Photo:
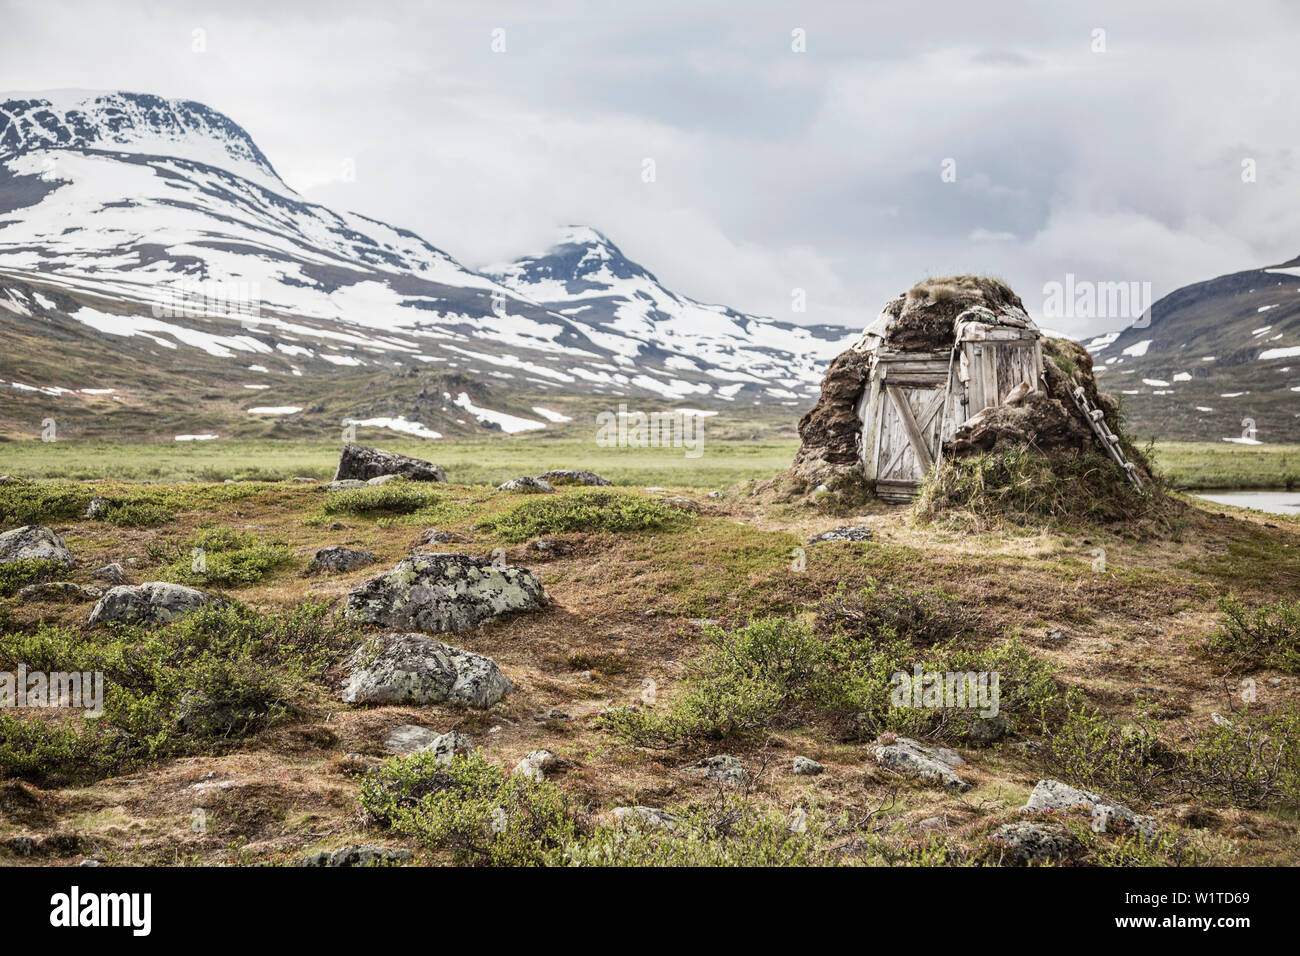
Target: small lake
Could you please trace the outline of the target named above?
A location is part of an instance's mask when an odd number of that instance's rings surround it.
[[[1300,514],[1300,490],[1294,492],[1281,490],[1194,493],[1197,497],[1220,504],[1252,509],[1275,514]]]

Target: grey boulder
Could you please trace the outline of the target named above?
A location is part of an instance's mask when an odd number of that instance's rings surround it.
[[[529,476],[523,476],[508,481],[496,487],[498,491],[533,493],[546,493],[553,492],[554,488],[546,480]]]
[[[308,569],[309,573],[335,573],[351,571],[374,563],[374,555],[368,551],[351,549],[339,546],[329,546],[316,552]]]
[[[0,565],[26,560],[45,561],[62,564],[70,567],[74,566],[75,561],[61,536],[49,528],[37,525],[26,525],[0,534]]]
[[[92,578],[105,581],[112,585],[128,584],[128,577],[125,568],[119,563],[114,562],[104,566],[92,572]]]
[[[510,566],[498,566],[487,560],[462,554],[415,552],[398,563],[393,569],[362,584],[349,593],[345,605],[346,613],[354,619],[372,625],[430,632],[462,631],[490,622],[507,613],[536,610],[544,605],[548,596],[539,581],[526,569]]]
[[[78,585],[70,582],[60,581],[28,584],[19,591],[17,597],[20,602],[38,601],[53,602],[85,602],[101,598],[104,592],[102,588]]]
[[[1074,855],[1083,848],[1081,842],[1064,827],[1024,822],[1017,822],[1004,825],[989,836],[989,840],[1004,851],[1015,862],[1026,864],[1065,859]]]
[[[444,470],[439,466],[427,461],[370,447],[353,444],[344,444],[333,481],[352,479],[364,482],[377,477],[389,475],[398,475],[414,481],[429,481],[442,482],[446,480]]]
[[[625,806],[612,809],[612,815],[616,821],[623,824],[636,824],[648,828],[662,828],[670,831],[676,829],[678,817],[661,809],[643,806]]]
[[[514,688],[492,659],[444,644],[423,634],[409,633],[391,633],[377,636],[358,647],[344,664],[346,677],[341,698],[347,703],[366,704],[431,704],[449,702],[462,702],[476,708],[489,708]]]
[[[946,748],[925,746],[910,738],[899,737],[890,742],[884,743],[873,748],[872,753],[879,764],[884,768],[962,792],[971,789],[971,784],[964,781],[953,772],[953,768],[963,765],[965,761],[953,751]]]
[[[450,763],[457,752],[469,752],[472,748],[472,742],[464,735],[455,731],[443,733],[415,725],[406,724],[396,727],[385,737],[384,746],[388,751],[402,755],[431,751],[435,757],[435,762],[443,764]]]
[[[308,867],[353,867],[384,866],[411,860],[414,854],[409,850],[388,848],[370,845],[351,845],[332,852],[325,851],[303,858],[298,865]]]
[[[1094,792],[1076,788],[1053,779],[1043,779],[1038,782],[1021,812],[1067,811],[1082,808],[1100,823],[1097,829],[1110,829],[1113,823],[1118,823],[1118,829],[1132,828],[1149,838],[1155,834],[1157,827],[1156,820],[1150,816],[1141,815]]]
[[[750,776],[739,759],[731,755],[717,755],[702,760],[688,767],[688,772],[696,773],[708,780],[727,786],[743,786],[749,782]]]
[[[100,599],[91,613],[88,622],[91,626],[104,623],[147,624],[164,624],[193,612],[206,604],[223,604],[222,600],[190,587],[164,582],[151,582],[135,586],[124,585],[113,587]]]
[[[548,482],[552,485],[570,485],[577,484],[593,486],[611,486],[611,482],[593,472],[585,470],[555,469],[536,476],[540,479]]]
[[[816,775],[821,774],[824,770],[823,765],[813,759],[800,756],[796,756],[793,760],[792,772],[796,775]]]

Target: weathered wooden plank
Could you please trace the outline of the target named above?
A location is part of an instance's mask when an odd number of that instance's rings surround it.
[[[899,419],[921,467],[922,474],[929,471],[933,464],[933,458],[913,415],[911,407],[904,393],[897,386],[887,383],[886,388],[897,410]]]

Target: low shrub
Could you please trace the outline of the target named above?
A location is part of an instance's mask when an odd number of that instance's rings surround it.
[[[331,616],[327,605],[305,602],[288,611],[269,614],[236,606],[205,607],[158,630],[132,627],[89,637],[77,629],[45,625],[30,633],[0,633],[0,669],[13,671],[22,663],[29,672],[97,673],[103,674],[103,715],[94,719],[69,710],[0,714],[0,771],[45,783],[76,782],[124,772],[147,761],[197,752],[252,734],[293,714],[306,682],[322,680],[330,663],[358,637],[353,625]]]
[[[443,496],[425,483],[396,480],[369,487],[328,492],[322,508],[323,513],[330,516],[343,515],[365,516],[376,514],[411,514],[441,501]]]
[[[661,710],[614,710],[602,716],[602,724],[620,740],[634,746],[654,748],[676,747],[739,734],[822,721],[838,726],[850,719],[858,735],[874,736],[883,730],[961,740],[976,739],[986,728],[985,717],[998,716],[1006,733],[1060,705],[1060,689],[1051,667],[1015,640],[978,649],[953,641],[918,650],[909,639],[885,625],[867,635],[835,628],[817,632],[803,619],[763,618],[729,631],[711,629],[709,647],[688,669],[681,693]],[[935,706],[911,696],[915,676],[982,673],[997,674],[996,716],[973,700],[962,706]]]
[[[224,527],[215,527],[202,530],[184,543],[171,542],[151,548],[149,552],[154,559],[166,561],[168,565],[159,572],[160,579],[196,587],[236,587],[257,582],[292,560],[292,551],[282,541],[265,541],[253,533]]]
[[[606,492],[578,492],[522,501],[505,513],[487,519],[481,523],[482,527],[499,535],[508,542],[515,543],[542,535],[567,532],[604,532],[623,533],[655,531],[679,528],[689,523],[694,516],[689,512],[665,503],[633,494]]]
[[[27,584],[58,579],[66,577],[70,570],[65,564],[47,559],[24,559],[0,565],[0,596],[10,596]]]
[[[563,791],[549,782],[513,776],[476,753],[455,756],[449,764],[439,763],[432,752],[425,751],[387,761],[378,772],[367,776],[362,784],[361,806],[373,821],[411,838],[429,850],[448,853],[456,863],[497,866],[543,865],[579,834],[578,816]]]
[[[1218,602],[1225,619],[1218,628],[1203,644],[1207,652],[1226,661],[1232,669],[1240,671],[1271,668],[1292,674],[1300,674],[1300,602],[1282,601],[1250,607],[1233,597],[1227,597]]]

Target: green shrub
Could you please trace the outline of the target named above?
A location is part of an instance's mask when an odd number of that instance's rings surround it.
[[[377,514],[410,514],[440,502],[444,496],[424,483],[397,480],[369,487],[328,492],[322,509],[324,514],[333,516],[345,514],[359,516]]]
[[[153,559],[169,562],[159,574],[160,579],[198,587],[235,587],[257,582],[273,571],[289,563],[293,553],[283,542],[263,540],[253,533],[224,527],[213,527],[201,531],[186,542],[179,544],[156,545],[148,551]],[[196,561],[195,550],[202,552],[202,563]]]
[[[1194,793],[1217,799],[1238,807],[1255,808],[1279,805],[1300,806],[1300,709],[1293,706],[1287,711],[1261,718],[1253,718],[1248,715],[1235,716],[1227,723],[1203,732],[1194,742],[1189,755],[1187,789]]]
[[[1225,616],[1222,624],[1204,643],[1208,652],[1227,661],[1234,670],[1250,670],[1268,667],[1292,674],[1300,674],[1300,603],[1283,601],[1251,607],[1232,597],[1221,599],[1218,606]]]
[[[327,605],[305,602],[288,611],[270,614],[237,606],[207,607],[157,630],[133,626],[90,636],[76,629],[44,625],[31,633],[0,633],[0,669],[12,671],[21,663],[30,671],[101,672],[104,679],[104,714],[99,718],[84,718],[76,712],[57,711],[47,720],[34,714],[0,715],[0,771],[45,783],[85,780],[127,771],[147,761],[202,751],[261,730],[294,713],[305,683],[322,680],[331,661],[358,637],[354,626],[331,616]]]
[[[632,822],[599,829],[571,841],[557,856],[557,862],[569,866],[670,867],[733,866],[819,866],[838,862],[825,843],[817,814],[808,815],[801,832],[792,829],[790,820],[773,810],[738,797],[729,797],[719,806],[678,814],[672,830]]]
[[[689,523],[693,517],[690,512],[659,501],[632,494],[590,491],[525,500],[504,513],[485,520],[481,525],[485,529],[496,533],[508,542],[515,543],[546,534],[569,532],[603,532],[623,533],[674,529]]]
[[[412,838],[431,851],[448,852],[457,863],[500,866],[541,865],[578,835],[577,817],[564,792],[553,784],[510,775],[478,754],[458,755],[448,764],[439,763],[432,752],[426,751],[388,760],[379,772],[366,777],[362,784],[361,805],[374,821]]]
[[[49,482],[19,481],[0,486],[0,525],[48,524],[81,518],[93,493],[84,486],[69,482]]]
[[[919,650],[907,639],[885,626],[867,636],[836,627],[817,634],[803,619],[763,618],[731,631],[711,630],[709,648],[688,668],[682,691],[664,708],[653,710],[613,710],[602,717],[603,726],[621,740],[635,746],[662,748],[821,720],[839,723],[851,717],[861,734],[873,735],[885,730],[943,738],[970,739],[983,729],[979,707],[896,706],[897,674],[934,673],[989,672],[999,674],[999,717],[1012,728],[1059,705],[1060,692],[1051,667],[1016,641],[975,649],[953,641]]]
[[[96,519],[120,527],[147,527],[163,524],[175,517],[175,509],[145,501],[114,501],[109,503]]]
[[[70,570],[66,564],[46,559],[24,559],[0,565],[0,596],[7,596],[16,592],[24,586],[31,583],[53,580],[66,577]]]
[[[1076,702],[1057,726],[1044,725],[1044,758],[1056,776],[1068,783],[1104,792],[1110,795],[1148,800],[1168,790],[1176,779],[1175,772],[1180,762],[1178,755],[1161,743],[1151,731],[1139,724],[1118,726],[1099,713]]]

